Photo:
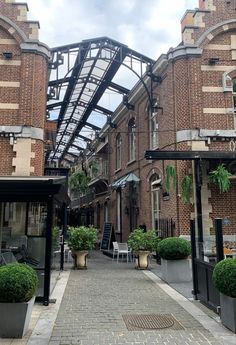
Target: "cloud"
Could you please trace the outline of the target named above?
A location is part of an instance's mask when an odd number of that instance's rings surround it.
[[[199,0],[179,0],[177,1],[169,0],[81,0],[28,0],[29,10],[29,19],[40,20],[40,40],[52,47],[77,42],[87,39],[103,36],[107,36],[129,46],[129,47],[155,59],[161,54],[166,52],[170,46],[177,46],[181,40],[181,34],[180,21],[183,15],[188,8],[192,9],[197,6]]]

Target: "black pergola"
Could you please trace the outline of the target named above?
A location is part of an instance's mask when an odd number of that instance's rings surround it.
[[[60,163],[66,161],[72,164],[95,137],[96,132],[100,130],[106,123],[111,123],[111,118],[115,109],[111,107],[109,109],[104,106],[103,97],[107,92],[121,96],[115,108],[122,102],[123,97],[126,103],[130,89],[117,83],[117,75],[119,74],[121,66],[125,66],[135,74],[140,80],[146,71],[150,71],[150,67],[154,62],[153,60],[127,47],[127,46],[107,37],[102,37],[81,41],[83,42],[58,47],[51,49],[52,55],[52,59],[49,66],[50,72],[50,78],[48,86],[48,93],[47,114],[50,119],[58,119],[58,124],[55,149],[46,153],[46,161],[56,161]]]
[[[36,202],[44,202],[47,206],[47,211],[45,233],[41,236],[37,236],[37,238],[45,238],[45,256],[42,260],[45,262],[44,267],[39,268],[35,267],[36,272],[43,272],[44,282],[42,287],[43,291],[42,295],[36,296],[37,300],[43,301],[46,306],[49,302],[50,290],[51,268],[52,246],[52,231],[55,208],[56,204],[61,208],[62,220],[62,236],[66,230],[66,208],[70,201],[67,194],[66,179],[62,177],[54,177],[50,176],[46,177],[24,177],[0,176],[0,203],[25,203],[28,209],[29,203]],[[25,235],[27,235],[28,221],[28,214],[27,212],[25,223]],[[62,254],[64,248],[62,244]],[[2,224],[0,224],[0,232],[1,228]]]
[[[163,151],[147,150],[145,153],[145,158],[149,160],[236,160],[236,152],[230,151]]]

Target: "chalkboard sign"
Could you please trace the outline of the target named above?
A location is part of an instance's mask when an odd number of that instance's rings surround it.
[[[104,223],[103,236],[102,235],[101,248],[99,249],[104,250],[109,250],[110,246],[111,235],[112,231],[112,223]]]

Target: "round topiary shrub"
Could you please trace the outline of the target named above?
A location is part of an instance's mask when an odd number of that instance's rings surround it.
[[[8,302],[12,303],[21,302],[26,302],[30,300],[35,294],[38,286],[38,278],[36,273],[33,268],[25,264],[14,263],[0,267],[0,302]]]
[[[171,238],[162,239],[158,245],[158,253],[160,257],[166,260],[178,260],[187,258],[191,253],[191,247],[190,243],[186,240],[181,238],[175,237],[169,237]]]
[[[220,261],[216,264],[213,271],[213,277],[212,275],[213,282],[217,289],[223,294],[230,297],[236,298],[236,259],[232,259],[231,258]]]

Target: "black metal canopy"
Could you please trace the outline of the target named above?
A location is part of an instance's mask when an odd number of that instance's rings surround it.
[[[130,88],[117,82],[117,79],[121,80],[119,73],[121,73],[121,67],[127,66],[129,70],[134,71],[135,76],[141,78],[146,70],[148,65],[152,65],[154,61],[147,57],[110,38],[102,37],[82,41],[82,42],[59,47],[51,49],[52,55],[52,59],[49,66],[50,70],[50,78],[48,86],[48,92],[47,115],[49,119],[58,119],[58,124],[55,149],[46,154],[46,160],[51,161],[66,161],[72,164],[79,155],[81,151],[85,149],[87,144],[94,138],[96,131],[100,130],[111,116],[116,108],[121,102],[123,96],[129,94]],[[105,93],[121,96],[108,108],[105,104],[104,98]],[[135,79],[132,86],[138,81]]]
[[[236,158],[236,152],[230,151],[163,151],[147,150],[145,153],[145,158],[149,160],[235,160]]]

